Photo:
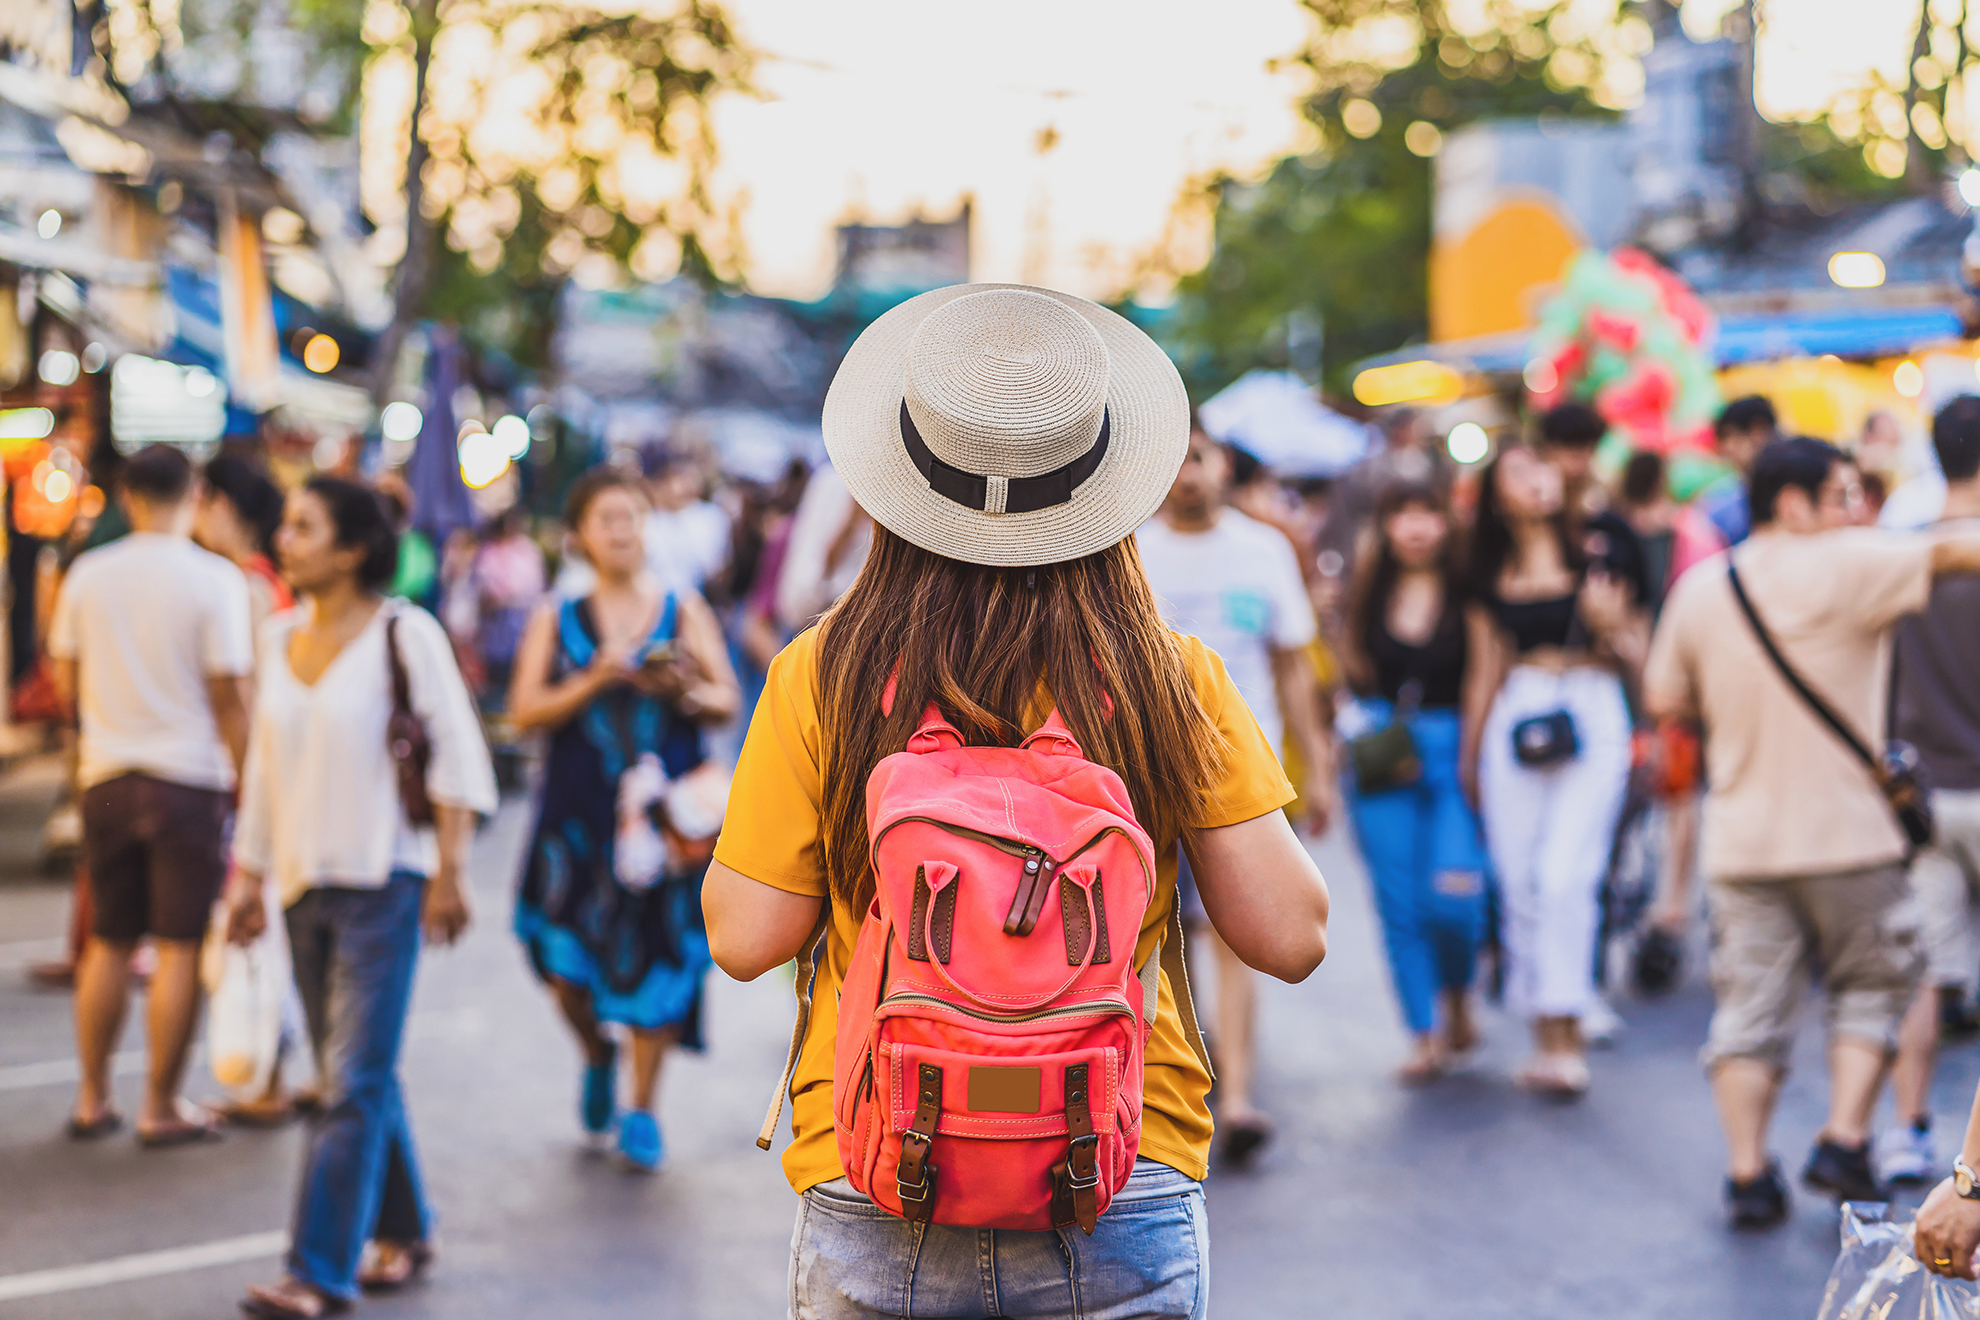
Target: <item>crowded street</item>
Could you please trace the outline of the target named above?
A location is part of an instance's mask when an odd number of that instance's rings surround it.
[[[1502,1077],[1518,1046],[1515,1024],[1493,1013],[1479,1069],[1431,1092],[1398,1093],[1389,1077],[1404,1038],[1387,996],[1364,876],[1338,837],[1314,848],[1335,895],[1336,955],[1302,986],[1268,985],[1260,1004],[1261,1100],[1279,1122],[1280,1140],[1253,1170],[1209,1179],[1215,1285],[1228,1314],[1563,1320],[1709,1315],[1798,1320],[1813,1315],[1835,1247],[1835,1208],[1804,1196],[1785,1232],[1762,1238],[1726,1236],[1711,1190],[1720,1151],[1694,1057],[1711,1001],[1698,982],[1653,1005],[1622,1003],[1627,1029],[1602,1059],[1605,1086],[1579,1108],[1536,1105]],[[513,799],[485,830],[474,855],[477,929],[423,967],[404,1058],[448,1262],[428,1290],[373,1306],[380,1317],[645,1316],[738,1320],[776,1314],[785,1303],[792,1200],[773,1159],[749,1144],[789,1035],[789,979],[710,983],[710,1011],[720,1043],[706,1055],[673,1058],[664,1112],[673,1154],[657,1179],[633,1179],[575,1137],[566,1043],[504,930],[525,812]],[[281,1253],[288,1192],[304,1132],[232,1132],[224,1144],[148,1157],[123,1144],[79,1149],[59,1137],[72,1083],[66,998],[28,988],[18,967],[59,950],[66,888],[34,874],[30,829],[51,787],[49,763],[30,760],[0,778],[0,1011],[9,1025],[0,1056],[0,1149],[11,1204],[33,1208],[0,1228],[0,1315],[28,1320],[89,1315],[178,1320],[210,1316]],[[1821,1124],[1819,1030],[1811,1023],[1780,1110],[1780,1142],[1796,1150]],[[1938,1077],[1938,1112],[1954,1119],[1980,1076],[1980,1054],[1953,1052]]]
[[[1980,9],[1963,0],[1008,0],[995,11],[913,0],[0,0],[0,1320],[604,1319],[787,1320],[1936,1320],[1980,1313]]]

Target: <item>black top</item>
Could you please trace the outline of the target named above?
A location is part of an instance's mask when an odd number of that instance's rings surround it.
[[[1460,610],[1446,609],[1433,633],[1423,644],[1413,644],[1394,637],[1384,617],[1376,622],[1369,640],[1369,659],[1374,671],[1376,694],[1393,702],[1400,701],[1403,687],[1412,682],[1419,688],[1418,704],[1420,708],[1457,708],[1461,703],[1463,675],[1467,657],[1467,642]]]
[[[1516,654],[1522,655],[1544,647],[1569,648],[1577,614],[1578,592],[1560,596],[1527,601],[1509,601],[1496,597],[1490,602],[1494,615],[1511,636]]]

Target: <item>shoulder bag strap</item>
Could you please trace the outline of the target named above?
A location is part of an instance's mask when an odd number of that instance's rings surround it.
[[[1802,678],[1788,663],[1760,619],[1745,590],[1738,572],[1729,555],[1727,565],[1728,582],[1745,617],[1776,670],[1812,712],[1876,775],[1881,771],[1881,762],[1866,744]]]
[[[811,1011],[812,995],[822,955],[823,943],[831,917],[832,905],[829,896],[822,904],[820,915],[796,960],[795,992],[798,1010],[783,1072],[760,1131],[756,1144],[763,1150],[771,1149],[784,1106],[788,1098],[807,1032]]]
[[[399,645],[396,631],[400,618],[400,610],[394,605],[389,603],[384,606],[388,613],[385,629],[385,639],[394,710],[405,715],[414,715],[411,702],[409,677]]]

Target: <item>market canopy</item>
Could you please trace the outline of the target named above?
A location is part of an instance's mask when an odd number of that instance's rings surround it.
[[[1956,306],[1879,307],[1721,316],[1710,349],[1717,366],[1760,360],[1829,354],[1845,358],[1874,358],[1904,354],[1926,345],[1965,338],[1965,324]],[[1438,361],[1459,370],[1491,374],[1517,374],[1525,368],[1531,335],[1524,331],[1410,346],[1357,363],[1357,370],[1419,360]]]
[[[1259,371],[1250,372],[1201,405],[1197,412],[1206,431],[1220,442],[1242,448],[1279,474],[1292,478],[1334,477],[1363,456],[1368,446],[1368,427],[1324,406],[1313,389],[1291,372]]]

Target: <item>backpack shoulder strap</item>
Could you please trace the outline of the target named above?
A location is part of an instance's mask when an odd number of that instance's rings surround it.
[[[808,1029],[813,991],[822,955],[823,942],[831,917],[832,907],[829,896],[822,905],[820,915],[798,955],[794,987],[798,1009],[784,1069],[757,1139],[757,1145],[765,1151],[771,1149],[784,1106],[789,1095]]]
[[[1184,954],[1184,934],[1181,919],[1181,893],[1178,887],[1163,934],[1140,973],[1143,995],[1143,1019],[1153,1024],[1158,1017],[1160,973],[1167,970],[1177,1013],[1186,1039],[1211,1081],[1215,1081],[1215,1072],[1201,1033],[1194,1006]]]
[[[1810,710],[1874,773],[1880,770],[1880,760],[1863,741],[1807,683],[1790,665],[1780,651],[1777,644],[1758,616],[1729,553],[1727,561],[1728,582],[1739,606],[1754,633],[1776,670]]]

